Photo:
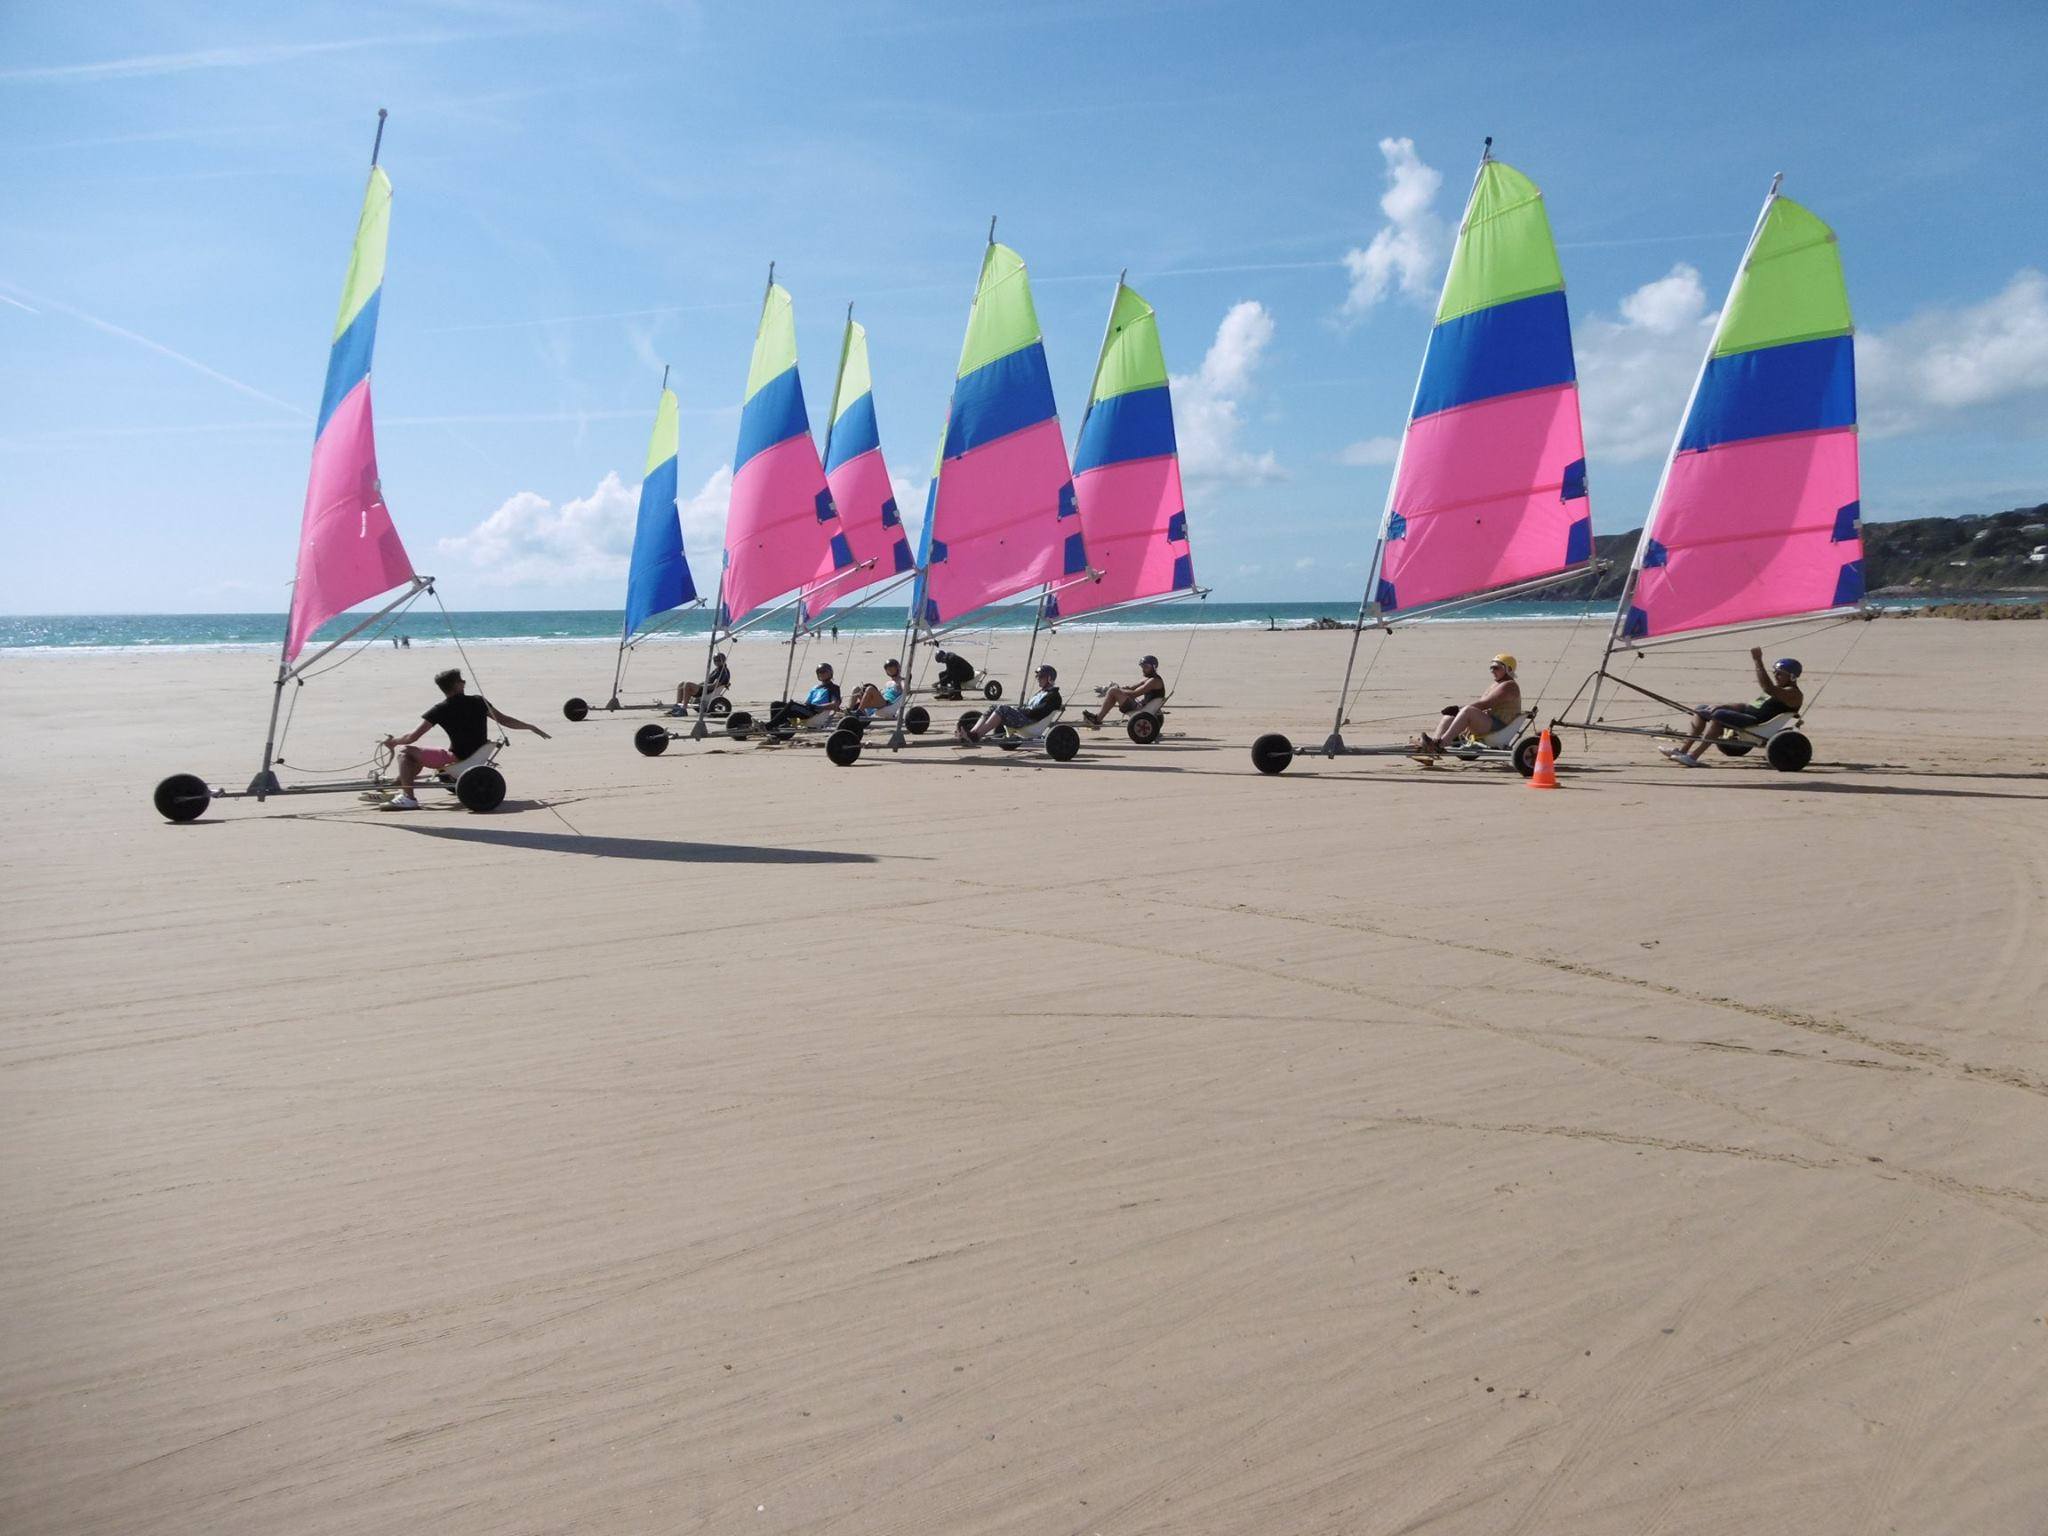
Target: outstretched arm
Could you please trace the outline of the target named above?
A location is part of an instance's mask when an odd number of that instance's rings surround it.
[[[533,733],[545,739],[550,739],[548,732],[538,727],[509,716],[496,708],[487,705],[488,713],[493,720],[510,729],[519,729]]]
[[[430,729],[432,722],[423,720],[411,732],[403,736],[388,736],[382,741],[385,747],[394,749],[414,743]]]

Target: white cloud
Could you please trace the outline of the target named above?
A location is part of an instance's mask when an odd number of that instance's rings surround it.
[[[2036,269],[2021,269],[1998,295],[1973,305],[1927,309],[1889,330],[1857,336],[1857,368],[1864,429],[1873,436],[1901,435],[1928,428],[1959,411],[2001,405],[2048,393],[2048,276]]]
[[[1577,325],[1576,349],[1588,459],[1594,465],[1660,459],[1668,450],[1715,323],[1698,270],[1681,262],[1664,276],[1639,287],[1622,300],[1617,317],[1593,316]]]
[[[1337,462],[1348,467],[1388,466],[1395,463],[1400,449],[1400,440],[1392,437],[1379,436],[1351,443],[1337,453]]]
[[[566,585],[623,579],[630,554],[639,500],[639,485],[626,483],[616,471],[608,472],[589,495],[564,502],[559,507],[537,493],[523,490],[509,498],[465,534],[439,540],[438,552],[467,566],[477,583],[490,586]],[[730,466],[721,466],[695,495],[679,504],[688,558],[695,573],[709,572],[715,582],[732,479]]]
[[[1447,248],[1445,221],[1435,212],[1434,203],[1442,184],[1442,174],[1417,158],[1411,138],[1386,138],[1378,146],[1386,162],[1387,189],[1379,201],[1387,222],[1364,249],[1352,248],[1343,258],[1351,286],[1341,312],[1347,316],[1360,316],[1393,291],[1426,301],[1433,294]]]
[[[1960,412],[1975,410],[1986,425],[2002,426],[2001,414],[2048,396],[2048,274],[2023,268],[1994,296],[1973,304],[1929,308],[1888,329],[1863,331],[1855,338],[1860,420],[1865,436],[1886,438],[1955,425]],[[1617,317],[1594,316],[1578,326],[1577,351],[1589,461],[1594,464],[1652,460],[1667,453],[1716,321],[1697,270],[1681,263],[1663,277],[1639,287],[1621,301]]]
[[[1182,471],[1189,479],[1210,479],[1257,483],[1285,477],[1272,451],[1249,453],[1237,447],[1243,424],[1241,400],[1255,388],[1255,378],[1274,333],[1274,321],[1260,302],[1248,300],[1236,303],[1224,317],[1197,373],[1171,377],[1177,438]]]

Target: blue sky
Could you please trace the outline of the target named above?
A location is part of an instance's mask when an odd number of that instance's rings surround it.
[[[1071,441],[1118,269],[1156,305],[1175,378],[1198,574],[1225,600],[1356,597],[1443,266],[1483,135],[1545,188],[1576,325],[1597,527],[1638,526],[1705,336],[1772,173],[1838,229],[1860,331],[1866,517],[1994,510],[2048,495],[2048,205],[2035,190],[2032,102],[2048,47],[2048,11],[2036,5],[1420,6],[1201,3],[544,5],[494,0],[335,5],[12,3],[0,9],[0,532],[0,611],[282,610],[326,353],[377,107],[392,111],[383,160],[397,189],[375,377],[385,491],[418,569],[439,575],[451,607],[614,606],[660,366],[671,362],[684,411],[680,470],[693,563],[714,580],[722,486],[767,262],[794,293],[814,425],[824,416],[847,301],[869,327],[884,448],[914,497],[938,436],[989,215],[1027,259]]]

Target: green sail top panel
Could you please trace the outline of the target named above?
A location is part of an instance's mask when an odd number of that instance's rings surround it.
[[[679,401],[673,390],[663,388],[650,440],[645,470],[642,478],[650,477],[659,466],[677,458],[679,453]]]
[[[1022,259],[1013,249],[992,242],[987,248],[958,369],[959,378],[1037,342],[1042,338]]]
[[[1481,309],[1563,289],[1564,282],[1540,189],[1522,173],[1498,160],[1487,160],[1479,175],[1461,228],[1436,317],[1438,324]]]
[[[1735,284],[1717,330],[1712,356],[1719,357],[1780,345],[1850,334],[1854,329],[1834,231],[1802,205],[1781,196],[1774,200]]]
[[[1137,292],[1120,283],[1098,364],[1091,399],[1098,401],[1136,391],[1166,386],[1168,377],[1153,309]]]
[[[834,421],[862,398],[872,393],[871,374],[865,328],[849,318],[843,350],[843,359],[834,397],[832,421]]]
[[[392,191],[388,177],[380,167],[372,167],[333,336],[338,341],[382,285],[385,270]]]
[[[798,360],[791,294],[778,284],[770,284],[765,298],[753,351],[744,400],[750,400],[766,384],[795,368]]]

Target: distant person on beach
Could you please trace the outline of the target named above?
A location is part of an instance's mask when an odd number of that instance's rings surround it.
[[[719,689],[730,687],[731,679],[726,653],[718,652],[713,656],[711,669],[705,682],[685,681],[677,689],[676,702],[670,713],[678,716],[686,713],[696,698]]]
[[[816,670],[817,683],[801,701],[786,700],[776,705],[771,712],[768,728],[771,732],[792,729],[798,723],[835,708],[840,704],[841,691],[833,678],[833,667],[828,663],[821,663]]]
[[[1423,751],[1434,756],[1469,734],[1482,737],[1506,728],[1522,713],[1522,698],[1516,678],[1517,660],[1512,654],[1502,653],[1493,657],[1489,665],[1492,682],[1478,699],[1449,715],[1435,737],[1423,732],[1418,739]]]
[[[835,621],[830,626],[830,637],[835,643],[839,636],[839,628]]]
[[[971,661],[957,654],[942,650],[936,650],[933,657],[940,669],[934,683],[934,696],[944,699],[959,699],[964,688],[973,681],[976,669]]]
[[[1682,766],[1697,767],[1702,754],[1729,728],[1753,727],[1787,714],[1799,714],[1805,699],[1797,681],[1804,671],[1800,661],[1789,657],[1778,659],[1767,673],[1759,647],[1752,647],[1750,652],[1756,679],[1763,692],[1748,704],[1699,705],[1694,708],[1692,730],[1679,746],[1659,750]]]
[[[1037,670],[1038,690],[1021,704],[999,704],[984,712],[971,729],[963,724],[956,729],[956,738],[962,745],[979,742],[1000,727],[1019,729],[1046,719],[1062,710],[1064,701],[1056,685],[1056,670],[1051,664],[1042,664]]]
[[[883,662],[884,682],[880,685],[866,683],[858,686],[848,700],[848,708],[857,711],[876,711],[893,706],[905,696],[905,686],[902,679],[900,660],[892,657]]]
[[[392,809],[406,810],[419,808],[412,791],[422,768],[441,769],[463,761],[481,749],[489,740],[489,723],[494,721],[505,728],[524,730],[549,740],[549,732],[499,712],[481,696],[465,694],[465,680],[459,670],[451,668],[436,675],[434,680],[444,697],[424,713],[421,723],[404,737],[386,736],[382,745],[398,753],[398,794],[389,802]],[[446,749],[416,746],[418,739],[435,726],[445,731],[449,745]]]
[[[1126,686],[1113,684],[1105,689],[1097,711],[1083,711],[1082,718],[1091,727],[1101,727],[1112,707],[1127,715],[1149,700],[1165,698],[1167,686],[1159,673],[1156,656],[1148,654],[1138,659],[1142,677],[1137,684]]]

